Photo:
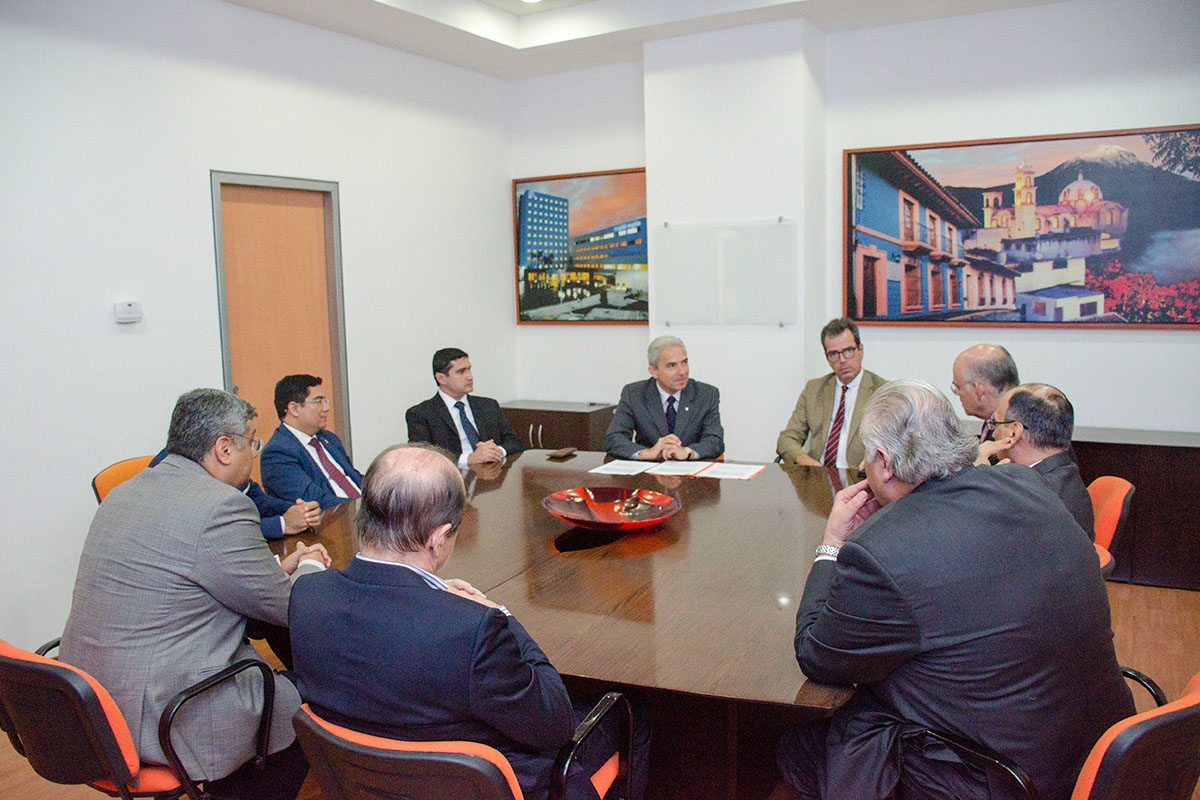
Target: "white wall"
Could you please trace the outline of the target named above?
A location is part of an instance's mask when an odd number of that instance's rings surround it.
[[[1086,0],[937,21],[828,36],[828,152],[825,208],[828,242],[842,241],[842,149],[1117,129],[1199,122],[1200,96],[1200,5],[1192,0],[1155,0],[1134,4],[1113,0]],[[907,328],[864,326],[865,366],[888,378],[921,377],[948,391],[953,356],[976,341],[1003,343],[1014,354],[1023,380],[1055,383],[1073,400],[1079,425],[1157,430],[1200,431],[1196,400],[1200,392],[1200,335],[1195,331],[1090,330],[985,328]],[[833,245],[828,253],[826,299],[830,316],[841,307],[841,246]]]
[[[639,167],[645,166],[642,64],[622,64],[518,81],[511,84],[511,179]],[[645,374],[645,349],[649,339],[645,326],[609,325],[517,325],[515,351],[517,367],[517,393],[522,399],[616,402],[622,385]],[[507,253],[510,284],[505,308],[515,317],[512,236]],[[478,382],[481,393],[495,396],[490,388]]]
[[[512,336],[508,136],[503,82],[213,0],[127,0],[123,2],[56,2],[6,2],[0,9],[0,142],[5,171],[0,190],[0,266],[5,294],[2,409],[7,426],[0,570],[0,637],[28,647],[59,633],[65,620],[79,552],[96,505],[88,482],[100,466],[161,448],[173,399],[185,389],[221,383],[209,169],[241,171],[338,181],[340,188],[350,398],[356,460],[363,469],[381,446],[404,438],[403,409],[433,392],[428,360],[434,349],[455,340],[472,349],[480,384],[498,397],[512,396],[516,382]],[[117,328],[110,305],[122,297],[142,300],[145,322]],[[274,413],[260,408],[259,430],[272,430]]]
[[[811,335],[825,320],[812,318],[812,282],[803,273],[804,263],[825,263],[820,209],[809,207],[813,184],[822,185],[821,37],[803,21],[794,20],[649,43],[645,48],[647,184],[651,256],[653,262],[655,232],[664,221],[680,223],[770,220],[780,216],[797,219],[802,274],[797,287],[797,324],[783,327],[673,325],[669,331],[687,342],[692,377],[720,388],[728,458],[766,461],[774,457],[774,443],[802,387],[807,359],[820,352]],[[656,278],[651,265],[651,336],[668,331],[656,311],[656,293],[668,290]]]

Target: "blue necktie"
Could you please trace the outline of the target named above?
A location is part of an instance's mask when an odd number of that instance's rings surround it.
[[[455,403],[455,406],[458,411],[460,421],[472,450],[476,448],[480,442],[480,438],[477,430],[470,420],[465,412],[464,401],[460,400]]]
[[[672,396],[667,397],[666,417],[667,421],[668,433],[672,434],[675,432],[676,420],[676,411],[675,406],[676,398]]]

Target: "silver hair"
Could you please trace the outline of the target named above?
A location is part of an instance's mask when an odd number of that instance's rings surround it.
[[[654,339],[650,344],[647,351],[648,362],[649,366],[657,366],[662,350],[671,346],[677,346],[683,348],[686,352],[686,347],[680,338],[672,335],[663,335]]]
[[[973,464],[978,444],[977,438],[963,431],[948,399],[928,382],[913,379],[891,381],[873,393],[866,407],[860,425],[861,438],[867,453],[867,461],[873,461],[877,450],[889,455],[895,476],[906,483],[919,484],[930,478],[946,478]]]
[[[169,453],[181,455],[200,463],[223,435],[236,439],[238,449],[242,449],[246,444],[243,438],[248,423],[257,416],[255,408],[246,400],[218,389],[200,388],[187,392],[179,397],[173,411],[168,434],[167,449]]]

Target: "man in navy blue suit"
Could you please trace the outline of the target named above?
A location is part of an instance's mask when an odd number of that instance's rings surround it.
[[[304,374],[283,377],[275,386],[275,407],[281,423],[262,452],[261,472],[264,489],[276,497],[290,501],[300,498],[317,502],[324,509],[360,497],[362,476],[353,466],[345,449],[337,435],[324,429],[328,415],[329,399],[321,389],[322,378]]]
[[[429,446],[403,445],[385,451],[375,459],[366,477],[355,523],[362,550],[343,571],[333,570],[297,581],[288,606],[295,668],[301,695],[323,718],[369,734],[419,741],[466,740],[488,744],[506,755],[527,800],[545,800],[557,749],[568,742],[589,706],[572,702],[556,669],[514,616],[463,580],[439,578],[454,548],[456,531],[466,510],[466,490],[460,473],[446,456]],[[596,799],[588,778],[616,750],[617,726],[608,717],[577,755],[580,774],[569,776],[567,795],[572,800]],[[631,797],[640,799],[645,785],[649,734],[635,705]]]

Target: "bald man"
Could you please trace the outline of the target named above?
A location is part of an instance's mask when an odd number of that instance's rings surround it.
[[[980,441],[985,442],[991,438],[992,428],[991,424],[1000,396],[1020,383],[1017,367],[1012,357],[1004,347],[992,344],[978,344],[966,349],[955,358],[952,370],[952,390],[958,396],[965,413],[984,421],[980,433]]]

